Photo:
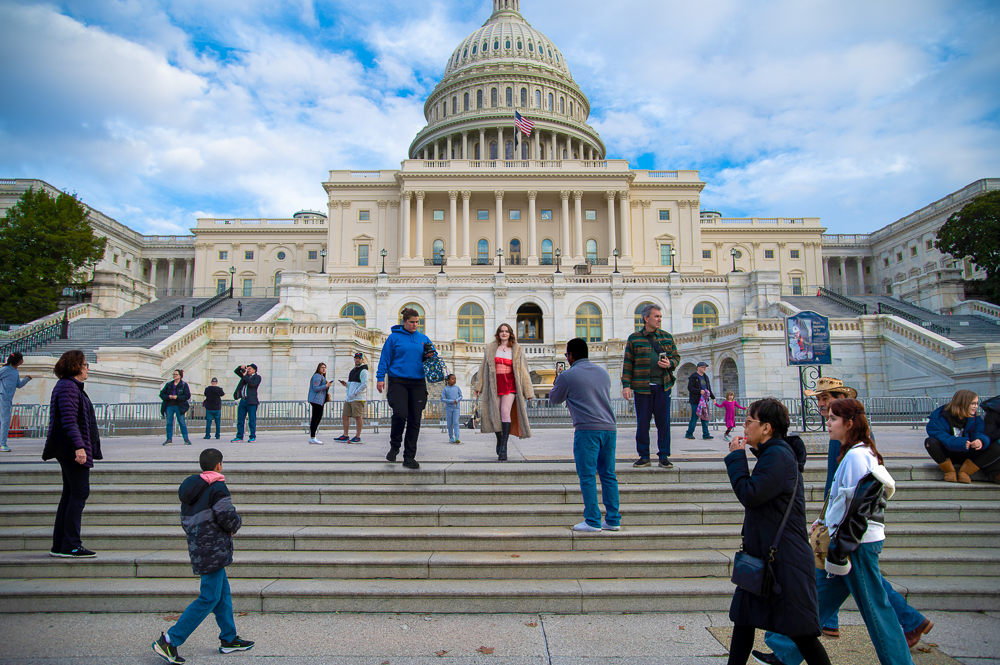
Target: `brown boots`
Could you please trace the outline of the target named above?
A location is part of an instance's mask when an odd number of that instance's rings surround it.
[[[950,459],[946,459],[943,463],[939,463],[939,466],[944,473],[944,477],[943,480],[947,482],[957,482],[957,476],[952,462]]]
[[[979,467],[974,464],[971,460],[965,460],[957,473],[958,482],[968,484],[972,482],[970,476],[979,470]]]

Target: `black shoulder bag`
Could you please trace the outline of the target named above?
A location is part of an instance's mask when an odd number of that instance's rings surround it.
[[[734,560],[731,581],[739,587],[759,597],[768,598],[773,594],[782,594],[782,588],[776,581],[772,567],[775,555],[797,494],[799,480],[797,476],[792,495],[775,538],[768,555],[767,561],[752,556],[744,551],[745,543],[741,543],[741,548],[736,554]]]

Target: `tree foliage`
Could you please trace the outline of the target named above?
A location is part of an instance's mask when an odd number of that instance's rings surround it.
[[[15,205],[8,210],[5,218],[0,218],[0,317],[11,323],[27,322],[56,311],[63,287],[78,283],[77,273],[84,265],[97,262],[103,257],[106,239],[95,235],[87,217],[87,209],[75,196],[64,193],[54,197],[43,189],[36,191],[32,188],[23,194]]]
[[[951,255],[960,261],[967,257],[979,267],[987,271],[987,278],[982,285],[983,291],[991,295],[994,302],[1000,302],[1000,264],[1000,191],[992,191],[975,197],[960,210],[952,215],[938,232],[935,247],[940,251]]]

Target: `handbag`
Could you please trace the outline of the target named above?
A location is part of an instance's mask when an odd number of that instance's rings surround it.
[[[736,554],[734,560],[731,581],[739,587],[759,597],[768,598],[773,594],[778,596],[783,592],[780,584],[776,581],[773,569],[774,557],[787,522],[797,494],[798,483],[797,479],[788,505],[766,561],[748,554],[745,550],[745,542],[741,543],[741,548]]]
[[[325,394],[324,404],[332,401],[332,397],[328,389]]]
[[[814,554],[814,562],[816,569],[825,570],[825,563],[830,543],[830,535],[828,527],[824,524],[811,531],[809,538],[810,546]],[[825,501],[820,514],[820,520],[824,520],[826,511],[829,501],[829,494]]]
[[[481,398],[477,397],[473,407],[472,415],[470,416],[466,422],[465,427],[469,429],[476,429],[479,424],[480,414],[479,409],[480,399]]]

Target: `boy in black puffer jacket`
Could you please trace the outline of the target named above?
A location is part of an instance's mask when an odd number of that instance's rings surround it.
[[[208,615],[214,613],[220,629],[220,653],[249,650],[255,643],[238,637],[235,626],[230,588],[225,568],[233,561],[233,536],[241,526],[241,519],[234,508],[222,471],[223,453],[211,448],[203,451],[200,456],[201,474],[188,477],[181,483],[178,493],[181,503],[181,522],[187,536],[188,547],[194,573],[201,576],[201,588],[199,597],[189,605],[176,623],[152,645],[153,651],[170,663],[184,663],[177,650]]]

